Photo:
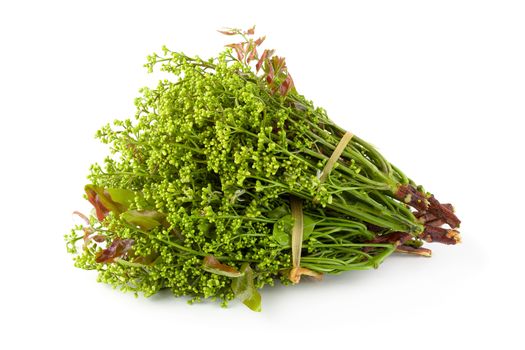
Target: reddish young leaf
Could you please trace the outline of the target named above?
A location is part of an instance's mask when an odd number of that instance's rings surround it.
[[[263,53],[258,61],[256,65],[256,71],[258,72],[266,61],[273,55],[274,51],[274,50],[265,49]]]
[[[106,237],[102,235],[95,235],[91,237],[92,240],[98,243],[101,243],[105,241],[106,239]]]
[[[97,193],[93,187],[89,185],[85,187],[85,191],[87,195],[88,199],[88,201],[92,204],[95,209],[97,218],[100,221],[104,220],[104,218],[110,213],[109,209],[104,206],[100,200],[98,193]]]
[[[247,63],[248,63],[255,59],[257,56],[258,55],[256,47],[251,47],[251,44],[250,47],[249,53],[247,59]]]
[[[254,26],[250,28],[246,31],[243,33],[246,35],[252,35],[254,34],[255,26],[254,24]]]
[[[288,89],[288,91],[287,92],[295,90],[295,84],[292,77],[289,73],[288,74],[287,72],[290,83]]]
[[[221,263],[212,255],[209,255],[204,258],[202,267],[205,271],[228,277],[239,277],[243,274],[235,268]]]
[[[94,229],[90,227],[82,227],[82,229],[84,233],[84,239],[93,233],[94,233]]]
[[[269,64],[265,65],[265,67],[267,69],[266,76],[266,80],[269,85],[270,85],[273,83],[275,76],[273,66],[272,64]]]
[[[84,245],[83,243],[83,248],[84,250],[87,249],[88,245],[91,240],[90,235],[95,231],[90,227],[83,227],[82,229],[84,233],[83,237]]]
[[[243,60],[245,56],[244,47],[243,43],[236,43],[232,44],[229,44],[225,46],[233,48],[236,52],[238,60],[241,61]]]
[[[279,88],[280,92],[281,95],[284,96],[293,88],[294,84],[290,74],[287,74],[286,78],[285,79],[281,84]]]
[[[77,215],[78,216],[89,226],[90,226],[90,223],[88,218],[84,214],[77,211],[75,211],[74,210],[73,215]]]
[[[245,63],[249,63],[250,61],[250,57],[253,50],[253,40],[252,42],[251,40],[244,43],[243,44],[244,54],[246,61]]]
[[[125,256],[132,246],[134,242],[132,239],[125,239],[115,238],[112,243],[111,246],[99,252],[95,260],[99,263],[109,263],[114,262],[115,259]]]
[[[84,187],[89,201],[94,207],[96,211],[97,220],[101,221],[111,212],[118,215],[127,210],[133,202],[135,198],[135,192],[129,190],[116,188],[111,188],[105,189],[101,187],[89,184]]]
[[[84,241],[83,248],[84,250],[87,249],[89,244],[92,240],[98,243],[101,243],[105,241],[106,237],[102,235],[96,234],[98,235],[93,235],[94,231],[92,228],[88,228],[84,227],[83,229],[84,233],[83,240]]]
[[[225,29],[223,30],[217,30],[218,32],[222,34],[231,36],[234,35],[239,34],[239,30],[235,29]]]
[[[264,35],[263,37],[261,37],[255,40],[255,46],[259,46],[263,43],[266,38]]]
[[[285,67],[286,69],[285,60],[283,57],[275,56],[271,58],[271,64],[273,67],[275,74],[277,75],[282,74]]]
[[[225,45],[227,47],[235,48],[237,47],[242,47],[241,45],[243,44],[241,43],[233,43]]]
[[[263,63],[265,57],[264,57],[266,53],[266,49],[263,53],[263,54],[256,64],[256,72],[260,72],[259,71]]]

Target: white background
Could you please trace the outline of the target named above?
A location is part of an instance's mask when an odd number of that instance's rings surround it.
[[[73,347],[77,349],[124,348],[229,348],[269,349],[287,347],[326,349],[341,348],[439,349],[482,346],[513,349],[523,346],[524,280],[524,209],[523,120],[525,113],[525,11],[522,1],[264,1],[172,1],[161,2],[58,1],[2,1],[0,7],[0,186],[1,239],[0,347],[5,349]],[[235,301],[226,310],[211,302],[192,306],[165,293],[148,299],[136,298],[95,282],[95,274],[74,268],[62,239],[73,224],[71,212],[90,208],[81,197],[89,164],[102,158],[107,150],[92,138],[96,129],[111,120],[133,116],[133,100],[141,86],[156,82],[142,67],[146,56],[165,44],[173,49],[206,57],[216,54],[228,40],[214,31],[222,26],[247,27],[256,24],[258,33],[268,35],[266,44],[285,56],[299,90],[327,110],[334,120],[377,146],[394,163],[445,202],[453,202],[462,221],[463,244],[454,247],[432,246],[435,255],[431,259],[397,256],[388,259],[378,270],[353,272],[327,278],[322,282],[263,289],[263,313],[254,313]]]

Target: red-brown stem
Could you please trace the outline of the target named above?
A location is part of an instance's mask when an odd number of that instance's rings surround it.
[[[423,223],[425,223],[431,221],[438,219],[437,218],[434,214],[426,212],[415,212],[414,214],[419,221]]]
[[[436,219],[434,220],[428,221],[425,223],[427,226],[440,227],[446,223],[443,219]]]
[[[454,213],[452,205],[448,204],[442,204],[432,195],[428,196],[418,190],[413,186],[409,184],[405,184],[399,186],[394,196],[399,200],[409,205],[418,210],[416,217],[423,218],[423,223],[437,219],[441,219],[452,228],[456,228],[460,226],[460,221]]]
[[[429,257],[431,256],[432,252],[430,249],[424,248],[420,248],[413,247],[411,246],[401,245],[396,248],[396,252],[400,252],[401,253],[415,255]]]
[[[399,186],[399,187],[394,196],[399,200],[415,208],[421,212],[426,212],[429,206],[429,202],[424,194],[420,192],[411,185],[407,184]]]
[[[442,219],[452,228],[456,228],[460,226],[460,221],[457,217],[453,212],[452,206],[448,205],[442,205],[432,194],[428,199],[430,204],[428,210],[428,212],[432,213],[438,217]]]
[[[393,243],[397,245],[401,245],[402,244],[413,237],[413,236],[408,233],[402,232],[393,232],[386,234],[377,236],[371,243]]]
[[[423,239],[428,242],[437,242],[449,245],[454,245],[461,242],[461,238],[459,232],[453,229],[449,230],[440,227],[430,226],[425,226],[425,231],[419,236]]]

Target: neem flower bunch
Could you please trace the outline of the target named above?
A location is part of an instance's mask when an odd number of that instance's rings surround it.
[[[253,27],[246,31],[231,29],[220,32],[242,40],[229,46],[215,58],[203,59],[163,48],[162,53],[149,56],[146,66],[150,72],[157,69],[171,74],[171,79],[161,80],[155,88],[143,88],[136,102],[135,118],[116,121],[101,128],[95,136],[110,147],[111,154],[100,164],[92,164],[85,189],[85,197],[93,206],[93,212],[87,216],[76,212],[86,223],[76,226],[66,238],[68,251],[75,254],[75,266],[98,271],[98,280],[120,289],[150,296],[162,289],[170,289],[175,296],[189,296],[191,302],[205,299],[220,300],[224,304],[237,297],[252,310],[259,311],[261,307],[259,289],[278,280],[285,284],[296,284],[304,276],[320,279],[325,274],[335,274],[350,270],[375,268],[394,252],[430,256],[430,250],[422,247],[424,242],[455,244],[460,241],[458,220],[451,205],[441,203],[388,161],[370,144],[332,122],[326,112],[298,93],[285,61],[271,50],[261,50],[264,37],[255,39]]]

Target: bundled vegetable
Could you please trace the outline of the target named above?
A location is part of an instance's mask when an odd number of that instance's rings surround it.
[[[253,310],[261,310],[258,289],[279,279],[283,284],[298,283],[303,275],[319,279],[323,274],[376,267],[394,251],[430,257],[431,251],[422,247],[424,241],[455,244],[460,241],[458,220],[450,204],[442,204],[391,164],[370,144],[333,123],[325,112],[297,92],[284,60],[271,50],[259,51],[265,37],[254,39],[254,28],[244,31],[233,29],[221,33],[241,37],[242,41],[231,45],[217,57],[206,60],[163,48],[163,53],[150,56],[146,65],[150,72],[156,67],[173,75],[173,80],[161,80],[155,89],[144,88],[136,102],[137,112],[134,120],[117,121],[98,130],[97,137],[112,148],[103,165],[93,164],[89,177],[91,183],[85,187],[86,197],[95,209],[89,218],[79,213],[86,223],[76,226],[66,238],[69,252],[74,253],[76,267],[99,270],[99,280],[120,288],[149,296],[167,287],[177,296],[190,296],[192,302],[207,298],[222,300],[223,304],[236,297]]]

